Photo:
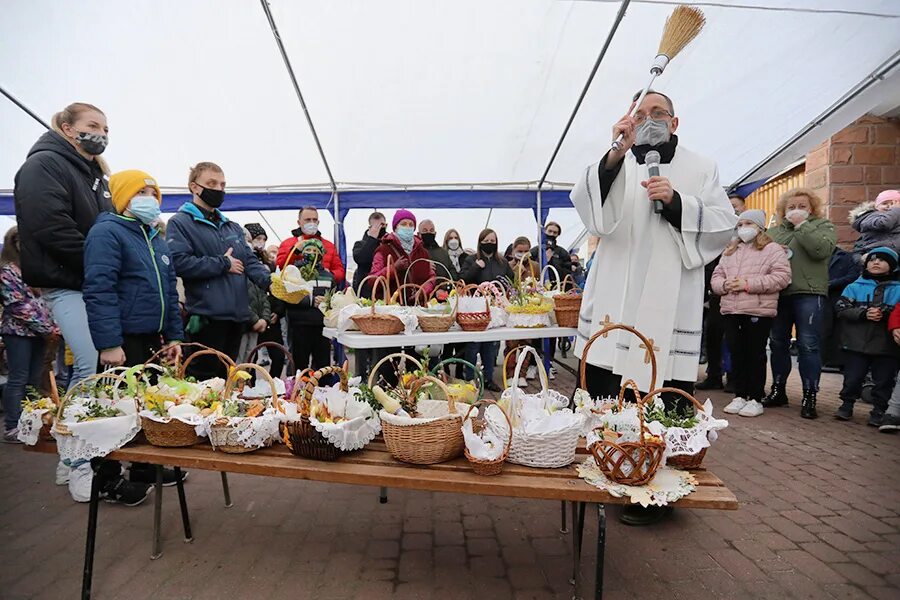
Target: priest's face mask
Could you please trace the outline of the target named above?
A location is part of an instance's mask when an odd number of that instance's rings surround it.
[[[673,107],[667,98],[659,94],[648,94],[642,102],[635,115],[634,119],[637,126],[635,144],[655,146],[668,142],[677,129],[679,123],[678,118],[674,116]]]

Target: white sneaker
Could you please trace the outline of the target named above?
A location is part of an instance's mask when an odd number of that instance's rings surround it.
[[[527,366],[526,375],[526,379],[531,380],[535,379],[537,376],[537,370],[536,366],[532,365],[528,367]]]
[[[555,380],[556,378],[556,372],[555,368],[551,366],[548,372],[548,379],[551,380]]]
[[[71,468],[67,466],[61,461],[59,461],[56,467],[56,471],[55,480],[56,485],[67,485],[70,478]]]
[[[729,414],[739,414],[742,409],[748,404],[748,401],[740,397],[735,397],[722,411]]]
[[[739,416],[748,417],[755,417],[763,414],[764,409],[761,403],[755,400],[749,400],[745,405],[738,413]]]
[[[528,383],[526,379],[521,377],[518,380],[518,384],[517,382],[518,387],[523,387],[521,388],[527,387]]]

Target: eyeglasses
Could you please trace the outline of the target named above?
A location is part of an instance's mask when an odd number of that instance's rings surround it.
[[[650,114],[650,118],[657,120],[667,117],[671,118],[673,115],[669,111],[662,109],[654,109]],[[643,123],[647,119],[647,115],[639,113],[634,116],[635,123],[639,125]]]

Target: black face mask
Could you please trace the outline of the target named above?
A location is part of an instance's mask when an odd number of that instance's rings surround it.
[[[101,134],[94,134],[86,132],[78,132],[78,134],[75,138],[84,151],[91,155],[96,156],[102,154],[105,150],[108,144],[108,136]]]
[[[493,256],[497,250],[497,243],[481,243],[479,246],[480,251],[487,256]]]
[[[225,194],[224,190],[217,190],[204,187],[199,184],[197,184],[202,190],[198,197],[211,208],[219,208],[222,204],[224,200]]]
[[[387,228],[386,223],[384,226],[383,224],[379,231],[378,236],[379,239],[383,237],[387,232]]]
[[[423,241],[424,245],[429,248],[436,247],[436,233],[422,233],[420,237]]]

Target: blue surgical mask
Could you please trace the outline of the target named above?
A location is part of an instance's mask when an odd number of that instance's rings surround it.
[[[400,238],[401,241],[408,243],[412,241],[414,237],[415,233],[415,229],[412,227],[407,227],[398,227],[395,231],[396,235]]]
[[[130,202],[127,209],[139,220],[144,224],[149,225],[158,219],[161,213],[160,206],[155,196],[135,196]]]

